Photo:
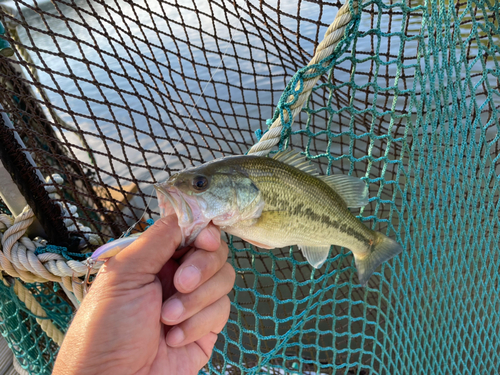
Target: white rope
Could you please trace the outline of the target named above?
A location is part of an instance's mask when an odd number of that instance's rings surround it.
[[[35,254],[36,249],[45,246],[43,242],[37,239],[32,240],[24,234],[33,221],[34,213],[27,205],[22,213],[16,217],[0,213],[0,241],[1,245],[0,258],[0,270],[13,277],[19,278],[26,282],[44,282],[51,281],[60,283],[67,293],[72,292],[80,302],[83,298],[83,288],[79,280],[74,278],[86,275],[87,269],[86,263],[75,260],[69,260],[59,254],[51,253]],[[91,232],[90,228],[79,223],[75,226],[73,218],[78,217],[75,206],[68,204],[64,205],[60,202],[56,202],[61,208],[63,217],[69,218],[65,222],[67,227],[80,230],[91,244],[100,245],[101,241],[99,237]],[[55,185],[47,185],[46,189],[52,199],[59,199],[55,193],[56,189]],[[63,179],[58,175],[53,175],[46,179],[54,184],[63,184]],[[92,273],[96,273],[102,264],[97,262],[92,269]]]
[[[339,10],[333,22],[326,31],[323,41],[319,44],[315,54],[307,66],[315,65],[323,59],[331,55],[344,34],[346,27],[352,19],[352,15],[349,8],[349,4],[347,1]],[[249,150],[248,154],[252,154],[258,156],[264,156],[268,154],[274,146],[280,142],[283,127],[284,126],[280,115],[273,123],[269,129],[255,145]],[[303,88],[296,102],[290,107],[292,114],[292,123],[301,110],[303,105],[310,95],[320,76],[317,76],[303,81]],[[283,121],[288,123],[289,119],[287,111],[283,113]],[[358,2],[353,1],[352,6],[356,14],[358,7]],[[315,72],[314,67],[304,73],[310,74]],[[295,88],[296,92],[300,90],[300,82]],[[290,95],[288,99],[289,102],[293,100],[294,96]]]
[[[29,372],[22,368],[17,359],[16,355],[14,353],[13,358],[13,366],[16,372],[20,375],[29,375]]]

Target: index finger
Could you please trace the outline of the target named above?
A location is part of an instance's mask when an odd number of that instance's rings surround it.
[[[177,290],[182,293],[188,293],[192,291],[209,279],[214,275],[223,267],[227,260],[229,251],[226,243],[221,241],[218,249],[214,251],[207,251],[203,249],[196,249],[192,252],[188,252],[182,261],[174,276],[174,284]]]
[[[210,222],[200,233],[195,240],[194,247],[203,249],[207,251],[215,251],[219,249],[221,242],[221,232],[219,228]]]

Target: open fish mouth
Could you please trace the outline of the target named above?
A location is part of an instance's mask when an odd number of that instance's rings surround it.
[[[179,193],[177,189],[173,188],[169,188],[159,184],[155,184],[154,186],[156,190],[159,201],[160,214],[162,218],[175,212],[180,222],[187,224],[191,224],[193,221],[193,212],[190,206],[184,198],[182,194]]]
[[[161,218],[175,213],[178,219],[178,224],[181,229],[182,237],[182,241],[179,247],[180,248],[190,245],[196,238],[199,233],[207,226],[210,221],[210,219],[205,218],[195,198],[187,197],[176,188],[167,183],[163,184],[155,184],[154,186],[157,192]]]

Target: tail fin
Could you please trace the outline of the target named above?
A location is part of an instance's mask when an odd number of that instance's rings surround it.
[[[355,262],[358,273],[358,277],[360,284],[364,286],[375,271],[382,263],[392,258],[402,252],[403,248],[395,241],[381,233],[375,232],[376,236],[373,244],[368,254],[363,256],[355,256]]]

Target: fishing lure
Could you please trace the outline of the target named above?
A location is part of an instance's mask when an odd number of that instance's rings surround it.
[[[91,259],[95,262],[101,261],[105,261],[110,258],[114,256],[120,252],[136,240],[142,233],[136,233],[131,235],[114,240],[105,244],[101,246],[93,252],[89,259]]]
[[[87,293],[92,283],[90,280],[90,276],[93,268],[96,263],[100,262],[104,262],[117,254],[134,242],[143,233],[137,233],[131,235],[114,240],[103,245],[94,251],[90,257],[86,259],[85,264],[86,262],[87,270],[83,283],[84,288],[84,292]]]

